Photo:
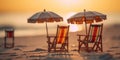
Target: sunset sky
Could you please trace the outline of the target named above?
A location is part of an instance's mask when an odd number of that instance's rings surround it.
[[[35,13],[41,11],[43,11],[45,9],[48,11],[52,11],[58,14],[64,18],[64,20],[65,20],[71,16],[72,15],[79,12],[83,12],[84,8],[85,9],[88,11],[95,11],[100,12],[107,15],[107,20],[103,22],[106,24],[105,27],[107,24],[108,23],[112,23],[117,22],[117,23],[119,22],[120,24],[120,17],[119,19],[120,13],[120,9],[119,4],[120,6],[120,0],[0,0],[0,25],[3,24],[1,25],[6,25],[6,24],[14,26],[20,28],[22,27],[22,29],[26,28],[27,25],[27,28],[32,28],[36,27],[44,30],[43,28],[45,27],[43,23],[43,25],[39,25],[31,24],[27,23],[27,19]],[[81,27],[78,27],[75,25],[74,24],[72,29],[76,29],[81,30]],[[55,25],[50,24],[50,28]],[[41,29],[41,33],[43,32]],[[18,23],[19,21],[19,25]],[[38,31],[40,31],[39,29]],[[39,27],[40,26],[42,27]]]
[[[115,12],[119,13],[118,12],[120,13],[120,9],[119,4],[120,4],[120,0],[0,0],[0,12],[33,12],[40,11],[44,9],[54,11],[58,13],[68,13],[76,11],[76,12],[81,11],[84,9],[89,10],[95,10],[97,11],[109,13],[109,12],[113,12],[117,13]]]

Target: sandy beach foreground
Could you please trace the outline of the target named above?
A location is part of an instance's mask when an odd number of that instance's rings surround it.
[[[56,53],[48,53],[47,50],[48,46],[47,48],[47,41],[46,43],[47,39],[46,36],[31,36],[27,37],[15,37],[15,46],[14,48],[10,48],[8,49],[4,48],[3,44],[3,40],[5,39],[1,38],[0,39],[0,60],[120,60],[120,47],[119,45],[120,41],[118,40],[109,40],[107,39],[103,41],[104,48],[103,46],[104,52],[101,53],[101,52],[96,53],[94,52],[89,53],[85,52],[84,51],[79,53],[76,51],[78,46],[77,42],[77,38],[75,36],[74,38],[72,37],[69,38],[70,42],[68,43],[70,43],[69,48],[70,46],[70,51],[67,53],[60,52]],[[72,35],[74,35],[73,33]]]

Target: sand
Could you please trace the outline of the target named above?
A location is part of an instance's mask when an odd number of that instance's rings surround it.
[[[68,53],[61,52],[55,53],[48,53],[47,50],[48,46],[47,45],[47,39],[45,35],[39,36],[29,36],[19,37],[15,37],[15,44],[14,48],[4,48],[4,43],[3,45],[4,38],[0,38],[0,60],[120,60],[120,45],[119,47],[120,40],[113,40],[109,38],[104,37],[103,40],[103,50],[105,51],[101,52],[97,52],[99,53],[92,52],[88,53],[83,51],[84,52],[80,52],[80,53],[76,51],[78,46],[77,38],[79,38],[76,35],[76,33],[70,33],[69,38],[69,45],[70,49]]]

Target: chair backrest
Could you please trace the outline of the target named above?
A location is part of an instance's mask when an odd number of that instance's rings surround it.
[[[59,26],[58,24],[57,29],[56,39],[57,41],[56,40],[57,44],[63,44],[65,42],[66,38],[67,36],[68,38],[69,26]]]
[[[90,24],[88,35],[88,39],[90,42],[94,42],[99,40],[100,38],[101,35],[102,37],[103,24]]]
[[[5,37],[9,38],[13,38],[14,36],[14,29],[10,28],[12,29],[5,29]]]

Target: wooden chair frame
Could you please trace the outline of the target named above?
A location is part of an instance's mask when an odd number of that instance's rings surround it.
[[[6,29],[5,32],[4,43],[4,47],[7,48],[13,48],[14,46],[14,42],[15,44],[14,39],[15,39],[14,36],[14,29]],[[12,42],[8,44],[7,41],[11,40],[7,38],[11,38],[12,40]]]
[[[50,36],[46,37],[48,38],[47,44],[48,42],[48,52],[68,52],[69,48],[68,44],[69,46],[68,34],[69,30],[69,26],[59,26],[58,24],[57,29],[56,36]],[[61,29],[64,28],[68,31],[66,31],[66,35],[62,37],[58,37],[59,33],[59,29]],[[58,38],[64,38],[64,42],[62,43],[57,43]],[[62,47],[57,47],[58,44],[62,45],[60,46]]]
[[[79,37],[78,40],[78,51],[81,51],[82,49],[82,48],[88,52],[93,51],[98,52],[99,51],[103,52],[102,38],[102,36],[103,24],[90,24],[89,31],[87,35],[76,35]],[[94,42],[92,39],[90,41],[89,38],[91,35],[90,36],[90,31],[91,31],[93,27],[98,27],[100,29],[99,34],[98,36],[91,36],[93,37],[97,37],[97,41],[96,38]],[[89,45],[90,43],[93,44],[91,48]],[[83,38],[83,39],[80,38],[84,37]],[[81,46],[85,45],[84,46],[84,47]],[[93,30],[93,32],[94,32],[94,31]]]

